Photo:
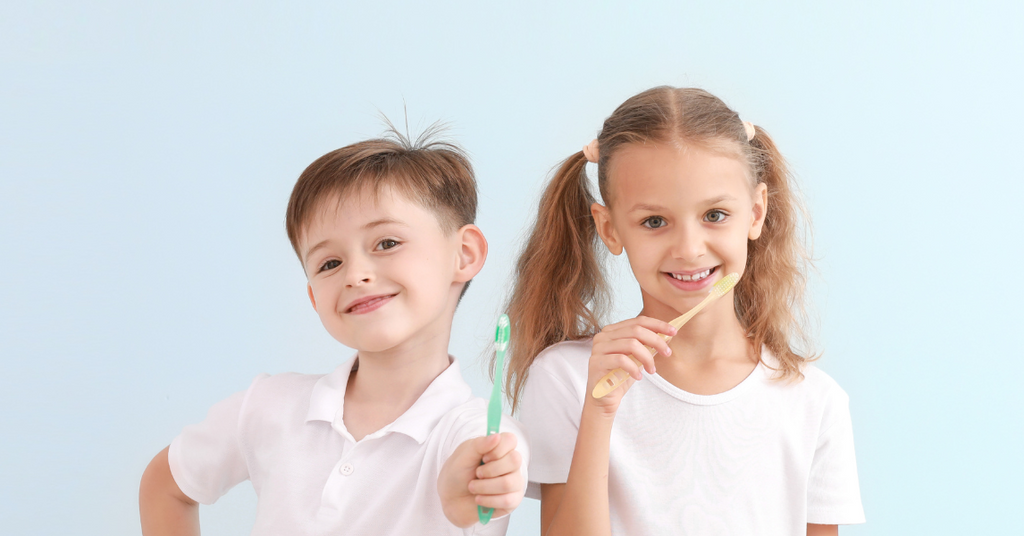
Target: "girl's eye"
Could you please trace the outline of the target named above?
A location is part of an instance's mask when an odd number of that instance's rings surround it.
[[[331,270],[341,265],[341,261],[337,260],[328,260],[320,267],[319,272]]]
[[[642,225],[649,228],[654,229],[662,227],[666,224],[665,219],[659,216],[651,216],[643,221]]]
[[[726,218],[726,214],[719,210],[713,210],[706,214],[705,220],[711,223],[717,223],[722,221]]]
[[[383,250],[391,249],[399,245],[399,242],[393,239],[383,239],[378,244],[378,249]]]

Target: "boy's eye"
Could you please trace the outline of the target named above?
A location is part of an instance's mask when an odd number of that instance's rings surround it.
[[[718,210],[714,210],[709,212],[705,215],[705,220],[711,223],[717,223],[722,221],[726,218],[726,214],[722,211]]]
[[[321,272],[333,269],[341,265],[341,261],[337,260],[328,260],[320,267],[319,272]]]
[[[383,250],[391,249],[399,245],[399,242],[393,239],[383,239],[378,244],[378,249]]]
[[[649,228],[654,229],[662,227],[666,224],[665,219],[659,216],[651,216],[643,221],[642,225]]]

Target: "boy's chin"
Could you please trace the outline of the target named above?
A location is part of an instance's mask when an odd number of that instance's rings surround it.
[[[383,333],[379,334],[367,333],[362,333],[357,336],[346,335],[333,337],[340,343],[359,352],[376,353],[385,352],[394,348],[401,342],[397,336],[393,333]]]

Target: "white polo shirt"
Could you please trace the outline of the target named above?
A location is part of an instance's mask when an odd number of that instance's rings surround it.
[[[804,380],[795,383],[772,380],[777,360],[767,350],[750,376],[728,391],[713,395],[698,395],[681,390],[657,374],[644,373],[643,380],[633,384],[620,403],[611,432],[608,486],[612,534],[781,535],[806,534],[806,523],[851,524],[864,523],[847,395],[834,380],[810,363],[803,368]],[[531,366],[518,417],[533,439],[529,497],[539,497],[539,484],[566,483],[585,399],[592,339],[554,344],[539,355]]]
[[[356,535],[414,534],[435,535],[505,534],[508,516],[461,530],[445,518],[437,491],[437,478],[443,464],[461,442],[486,434],[486,401],[473,396],[455,359],[428,387],[416,402],[394,422],[356,442],[343,423],[344,396],[354,357],[328,375],[310,375],[291,373],[258,376],[249,388],[214,405],[203,422],[185,427],[169,448],[169,466],[174,479],[186,495],[203,504],[211,504],[244,479],[251,480],[259,499],[253,535],[298,535],[331,534]],[[503,416],[501,430],[517,433],[525,478],[529,457],[528,443],[520,427],[511,417]]]

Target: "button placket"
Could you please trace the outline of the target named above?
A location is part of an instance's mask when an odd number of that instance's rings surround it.
[[[351,475],[354,471],[354,466],[350,463],[343,463],[339,468],[339,473],[345,476]]]

